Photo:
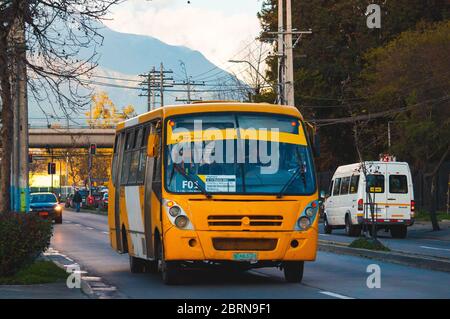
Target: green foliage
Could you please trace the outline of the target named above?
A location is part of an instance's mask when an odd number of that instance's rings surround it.
[[[23,268],[31,264],[49,245],[52,234],[52,224],[50,220],[45,220],[34,214],[12,213],[11,212],[0,214],[0,276],[9,276],[13,275]]]
[[[424,169],[427,165],[436,163],[447,149],[450,138],[450,109],[449,105],[450,77],[450,61],[447,56],[450,51],[450,20],[434,24],[420,23],[415,30],[406,31],[384,46],[370,51],[365,55],[366,64],[361,76],[364,84],[363,93],[372,96],[367,106],[371,112],[407,107],[407,111],[400,113],[391,119],[392,143],[392,151],[398,158],[410,162],[415,169]],[[373,125],[370,130],[373,132],[386,130],[386,124],[381,122]],[[381,150],[386,146],[378,142],[377,148]]]
[[[11,276],[0,277],[0,284],[7,285],[25,285],[40,284],[51,283],[64,280],[67,278],[68,274],[62,269],[56,266],[53,262],[49,261],[43,261],[39,260],[34,263],[23,268],[15,274]]]
[[[390,251],[390,249],[382,244],[381,242],[366,238],[362,237],[353,241],[348,247],[355,248],[382,251]]]
[[[368,92],[360,89],[365,86],[365,80],[376,80],[377,74],[368,71],[377,69],[374,65],[367,66],[365,53],[370,50],[383,47],[403,32],[415,28],[418,23],[442,21],[448,18],[448,9],[446,0],[401,0],[380,2],[382,13],[382,29],[367,29],[365,11],[371,0],[317,0],[315,1],[292,1],[293,11],[293,27],[299,30],[312,30],[313,34],[303,36],[299,46],[294,51],[295,59],[294,63],[296,90],[296,104],[306,119],[330,119],[346,117],[355,114],[366,114],[379,107],[379,103],[372,103],[372,96],[381,96],[377,101],[382,101],[390,107],[400,102],[395,86],[391,84],[383,87],[382,91]],[[318,164],[318,170],[330,170],[341,164],[352,162],[357,159],[354,144],[352,125],[347,124],[325,126],[320,129],[322,154]],[[277,0],[265,0],[259,16],[263,32],[277,31]],[[381,151],[385,151],[387,122],[384,118],[384,127],[378,126],[365,136],[369,142],[376,146],[372,148],[371,159]],[[268,78],[276,83],[277,67],[276,58],[268,61],[269,69]],[[419,73],[422,65],[419,61],[415,67]],[[360,75],[363,70],[367,71],[363,80]],[[394,76],[401,78],[401,73]],[[411,96],[411,104],[415,97]]]

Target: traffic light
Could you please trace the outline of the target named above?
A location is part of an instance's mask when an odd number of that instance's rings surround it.
[[[52,175],[56,174],[56,163],[52,162],[50,163],[48,163],[48,174]]]
[[[90,144],[90,153],[91,155],[95,155],[96,153],[96,148],[97,148],[96,144]]]
[[[28,162],[31,164],[33,161],[33,154],[29,153],[28,158]]]

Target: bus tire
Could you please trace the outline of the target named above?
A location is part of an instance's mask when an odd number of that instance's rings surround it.
[[[133,273],[144,273],[145,271],[145,260],[131,256],[129,256],[130,271]]]
[[[180,272],[179,274],[180,269],[178,263],[174,261],[166,261],[164,255],[164,251],[163,244],[159,242],[158,249],[158,260],[157,264],[158,269],[161,273],[164,284],[169,285],[175,285],[180,284]]]
[[[331,234],[332,232],[332,226],[328,224],[327,217],[328,216],[324,215],[324,230],[325,234]]]
[[[351,222],[350,216],[348,215],[346,215],[345,220],[345,231],[348,236],[353,237],[359,236],[361,232],[361,228],[360,225],[353,225]]]
[[[286,261],[288,262],[283,262],[283,268],[285,279],[287,282],[294,283],[301,283],[303,277],[304,267],[304,262],[302,261]]]
[[[393,238],[402,239],[406,238],[407,234],[407,226],[405,225],[394,225],[396,226],[391,226],[390,229],[391,235]]]
[[[156,259],[154,260],[147,260],[145,264],[145,269],[147,273],[154,273],[152,274],[158,273],[158,260]]]

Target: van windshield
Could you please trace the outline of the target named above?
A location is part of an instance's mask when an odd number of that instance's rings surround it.
[[[222,113],[218,114],[187,115],[170,118],[167,122],[167,137],[165,159],[165,185],[168,192],[181,193],[197,193],[201,191],[199,187],[210,194],[221,193],[246,194],[271,194],[300,195],[312,194],[316,189],[313,162],[310,150],[308,146],[301,121],[297,118],[270,114],[236,113]]]

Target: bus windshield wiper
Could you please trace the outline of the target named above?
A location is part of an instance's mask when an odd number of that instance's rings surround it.
[[[277,198],[282,198],[289,187],[300,174],[305,187],[306,187],[306,181],[305,166],[302,160],[302,157],[298,150],[299,149],[296,149],[297,159],[298,165],[299,165],[294,173],[288,181],[282,188],[279,193],[278,192]]]
[[[173,168],[178,172],[186,179],[189,181],[193,182],[196,187],[209,199],[213,197],[212,196],[209,192],[207,192],[205,188],[201,185],[200,184],[196,178],[185,172],[183,168],[178,164],[177,163],[173,163]]]

